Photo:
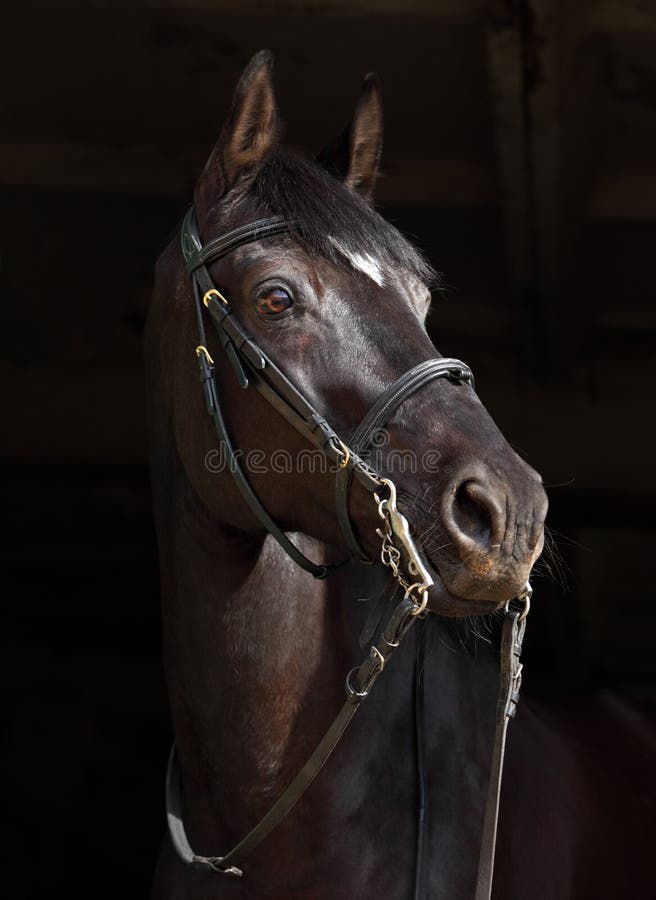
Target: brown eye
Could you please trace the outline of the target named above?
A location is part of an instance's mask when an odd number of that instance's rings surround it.
[[[258,312],[262,315],[271,317],[279,315],[292,307],[293,303],[292,299],[288,293],[283,288],[267,288],[258,295],[257,302]]]

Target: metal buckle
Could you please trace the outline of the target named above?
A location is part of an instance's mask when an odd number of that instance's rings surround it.
[[[342,460],[339,463],[339,468],[344,469],[347,467],[351,457],[351,453],[348,447],[338,438],[334,436],[333,441],[337,446],[343,456]]]
[[[368,691],[356,691],[351,684],[351,678],[354,672],[358,672],[359,666],[356,666],[349,671],[345,680],[345,687],[347,695],[349,699],[359,698],[360,700],[365,699],[368,695]]]
[[[220,864],[221,864],[223,857],[212,857],[207,859],[212,868],[218,873],[236,877],[243,877],[243,870],[242,870],[235,866],[229,866],[223,869]]]
[[[211,296],[216,296],[223,306],[227,308],[229,305],[228,301],[217,289],[213,288],[205,292],[202,299],[203,304],[207,308],[209,304],[209,300]]]
[[[375,645],[371,645],[370,650],[370,655],[373,661],[376,661],[378,664],[378,670],[380,674],[383,670],[385,665],[385,658],[379,649]]]
[[[196,354],[199,358],[202,352],[208,364],[214,366],[214,361],[209,353],[208,349],[204,345],[200,345],[195,348]]]

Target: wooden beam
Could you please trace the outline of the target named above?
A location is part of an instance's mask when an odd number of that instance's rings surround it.
[[[486,34],[498,158],[503,191],[509,264],[512,280],[520,364],[542,377],[561,370],[563,343],[559,329],[565,256],[582,216],[581,178],[574,179],[574,186],[569,185],[571,166],[578,172],[580,155],[576,146],[569,146],[565,155],[563,132],[571,117],[568,110],[577,86],[568,80],[580,25],[572,13],[565,29],[557,0],[490,0]]]
[[[509,264],[512,279],[520,363],[545,376],[555,372],[563,373],[573,339],[571,327],[563,328],[561,323],[570,320],[566,313],[568,280],[575,262],[573,247],[588,219],[656,220],[656,172],[650,164],[655,122],[650,98],[653,76],[651,47],[656,34],[656,6],[615,0],[585,0],[573,5],[560,0],[489,0],[486,36],[498,161],[502,185]],[[616,47],[619,60],[632,48],[640,48],[636,61],[631,54],[625,66],[628,84],[637,83],[619,111],[617,97],[609,97],[608,79],[600,78],[601,46]],[[622,137],[630,124],[632,138],[626,147]]]
[[[634,34],[644,39],[656,39],[656,4],[647,0],[590,0],[585,6],[585,24],[584,28],[587,33],[616,34],[626,33]]]

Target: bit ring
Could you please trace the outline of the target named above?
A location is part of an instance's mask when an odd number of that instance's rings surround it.
[[[416,606],[415,611],[414,609],[410,615],[417,616],[424,612],[428,603],[428,590],[424,584],[418,582],[409,586],[406,590],[404,595],[405,599],[412,599]],[[417,603],[411,595],[415,590],[422,591],[421,602]]]

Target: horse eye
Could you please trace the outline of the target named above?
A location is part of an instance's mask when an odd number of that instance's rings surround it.
[[[261,315],[272,317],[280,314],[293,307],[293,301],[289,294],[283,288],[267,288],[258,295],[257,302],[257,308]]]

